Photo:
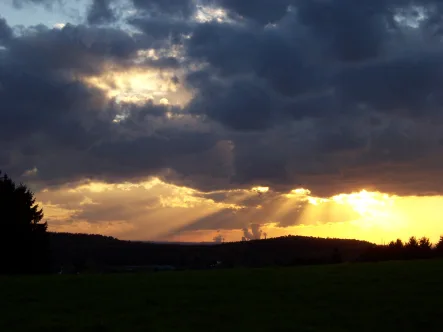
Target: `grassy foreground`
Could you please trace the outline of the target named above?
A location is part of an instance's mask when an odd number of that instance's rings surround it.
[[[99,275],[24,277],[0,277],[0,331],[195,331],[397,331],[443,331],[443,261],[418,261],[414,262],[403,262],[269,269],[176,272],[130,275]]]

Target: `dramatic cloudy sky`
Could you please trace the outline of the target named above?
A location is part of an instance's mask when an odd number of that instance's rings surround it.
[[[429,235],[434,241],[443,231],[442,197],[443,183],[443,0],[0,0],[0,168],[15,179],[30,184],[44,208],[51,230],[108,234],[126,239],[188,241],[235,240],[289,234],[359,238],[378,242],[400,237]]]

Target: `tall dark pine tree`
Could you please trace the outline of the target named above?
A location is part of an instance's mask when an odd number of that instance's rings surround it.
[[[47,223],[42,223],[43,212],[35,202],[34,194],[23,184],[18,185],[6,175],[1,175],[0,171],[0,273],[31,273],[46,272],[49,266],[49,238],[47,232]]]

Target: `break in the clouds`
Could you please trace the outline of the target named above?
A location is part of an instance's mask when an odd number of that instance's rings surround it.
[[[228,0],[149,0],[95,0],[85,2],[80,25],[62,22],[54,28],[43,20],[40,25],[11,26],[6,11],[0,21],[0,168],[40,189],[91,180],[111,183],[140,181],[152,176],[203,192],[243,189],[255,186],[269,186],[273,192],[282,193],[302,187],[321,197],[365,189],[401,195],[435,195],[443,193],[443,96],[441,88],[443,81],[442,2],[437,0],[408,1],[404,0],[268,0],[252,1]],[[62,8],[57,0],[16,0],[11,2],[11,10],[23,10],[30,6],[41,6],[56,15]]]

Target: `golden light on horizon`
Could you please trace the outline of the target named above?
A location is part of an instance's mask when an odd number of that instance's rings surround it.
[[[333,213],[339,215],[341,209],[345,210],[350,208],[358,214],[358,218],[354,218],[354,220],[347,220],[364,228],[368,228],[375,226],[385,229],[391,229],[395,227],[400,227],[398,213],[395,208],[396,196],[392,196],[378,192],[370,192],[362,189],[361,191],[347,194],[340,194],[327,198],[307,197],[308,203],[321,207],[321,205],[325,203],[334,203],[334,209]]]
[[[188,187],[182,187],[164,182],[158,178],[152,178],[136,183],[129,182],[113,184],[98,182],[90,182],[55,190],[43,190],[37,195],[43,199],[42,206],[50,221],[50,230],[104,233],[125,239],[159,239],[166,240],[178,238],[175,231],[189,226],[196,231],[180,232],[182,239],[192,239],[193,233],[196,239],[206,238],[210,242],[218,228],[225,230],[221,234],[229,241],[241,240],[241,230],[246,223],[258,223],[270,237],[286,235],[295,235],[359,239],[379,243],[387,242],[399,238],[406,240],[411,236],[426,236],[435,242],[443,232],[443,219],[439,212],[443,197],[402,197],[364,190],[357,192],[337,195],[327,198],[311,196],[311,191],[304,188],[297,188],[285,194],[272,191],[269,187],[258,186],[248,189],[224,190],[204,193]],[[116,216],[106,211],[116,209],[120,206],[124,206],[125,212]],[[212,215],[216,218],[212,226],[200,223],[212,223]],[[225,225],[232,225],[228,231]],[[211,232],[208,228],[215,227]],[[217,217],[221,212],[223,217]]]
[[[333,198],[331,199],[339,204],[348,204],[352,206],[363,217],[374,217],[379,216],[379,212],[380,213],[386,212],[388,206],[392,206],[395,198],[386,194],[382,194],[378,192],[370,192],[363,190],[357,193],[347,194],[342,194],[331,197]]]
[[[395,196],[391,196],[377,192],[369,192],[365,190],[348,194],[341,194],[326,198],[311,196],[311,190],[301,188],[293,190],[284,196],[291,198],[298,198],[302,200],[305,200],[312,205],[318,206],[322,204],[322,203],[333,202],[340,205],[349,205],[358,213],[363,217],[372,218],[386,215],[389,206],[392,206],[395,200]]]
[[[172,230],[189,225],[196,221],[217,213],[223,210],[230,210],[234,211],[242,209],[241,203],[246,198],[255,194],[251,191],[231,191],[235,195],[229,202],[217,201],[205,196],[207,194],[191,188],[174,185],[153,177],[137,183],[126,182],[122,183],[109,183],[92,181],[64,189],[43,189],[38,193],[39,203],[44,209],[46,217],[50,221],[49,226],[51,231],[95,233],[111,235],[127,240],[141,240],[161,238]]]
[[[304,195],[304,200],[309,203],[302,211],[301,223],[284,229],[273,227],[268,231],[268,235],[280,235],[284,232],[296,235],[360,239],[378,243],[384,243],[399,238],[406,241],[410,236],[420,237],[425,236],[435,242],[443,233],[443,216],[440,212],[440,207],[443,202],[443,196],[425,196],[421,197],[411,196],[402,197],[378,192],[371,192],[364,189],[358,192],[336,195],[329,198],[321,198]],[[298,197],[293,191],[287,196],[293,199]],[[299,194],[298,198],[303,198],[303,190],[296,190]],[[326,219],[333,220],[328,222]]]

